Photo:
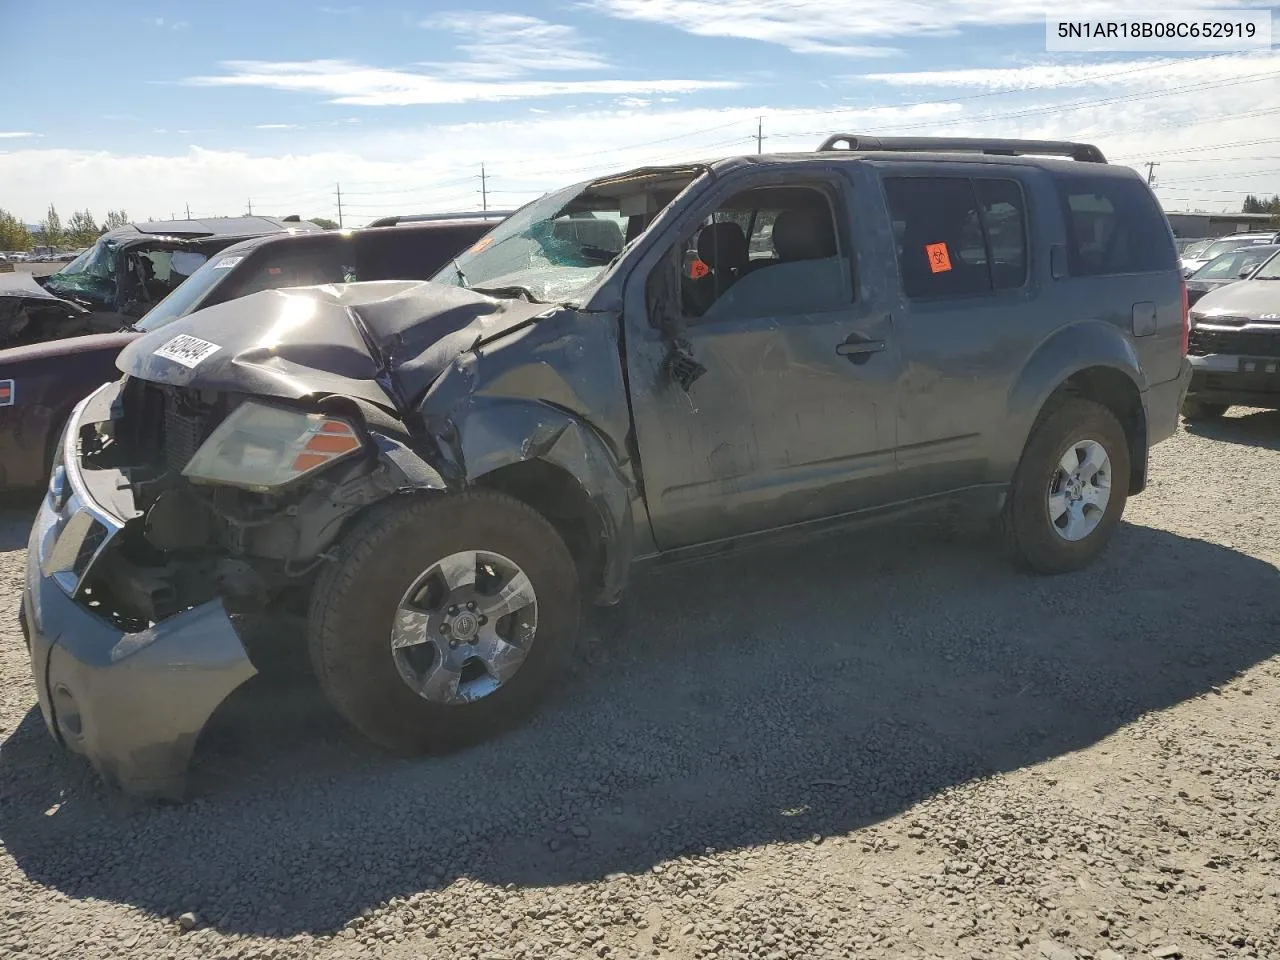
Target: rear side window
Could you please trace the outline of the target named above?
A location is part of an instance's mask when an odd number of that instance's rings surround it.
[[[481,222],[473,224],[429,226],[399,226],[378,228],[354,234],[353,239],[358,277],[362,280],[428,280],[492,229],[493,222]]]
[[[954,177],[888,177],[884,183],[894,230],[904,293],[913,300],[981,295],[1024,286],[1027,273],[1027,251],[1024,198],[1016,180]]]
[[[1174,270],[1176,256],[1165,218],[1148,189],[1137,180],[1100,177],[1055,177],[1066,226],[1069,270],[1072,276],[1096,276]]]

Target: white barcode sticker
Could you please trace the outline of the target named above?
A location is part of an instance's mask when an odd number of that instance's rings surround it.
[[[216,263],[213,269],[217,270],[228,269],[235,266],[243,260],[243,256],[228,256],[221,259]]]
[[[220,346],[186,334],[173,337],[154,351],[155,356],[168,359],[192,369],[221,348]]]

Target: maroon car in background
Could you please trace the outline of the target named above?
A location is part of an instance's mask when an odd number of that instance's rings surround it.
[[[116,357],[126,344],[144,333],[202,308],[267,289],[362,280],[426,280],[492,229],[507,213],[391,218],[392,225],[345,231],[267,234],[232,244],[208,260],[140,320],[120,332],[75,336],[0,350],[0,491],[38,487],[47,483],[54,449],[68,415],[77,403],[101,384],[119,378]]]

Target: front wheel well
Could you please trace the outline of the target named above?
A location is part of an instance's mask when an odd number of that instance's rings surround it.
[[[1147,432],[1145,410],[1140,391],[1132,379],[1120,370],[1098,366],[1084,369],[1067,378],[1049,397],[1041,411],[1041,416],[1054,405],[1055,401],[1064,397],[1075,397],[1091,400],[1107,407],[1116,416],[1124,430],[1130,454],[1130,470],[1129,495],[1139,494],[1146,486]]]
[[[575,477],[563,468],[542,460],[525,460],[495,470],[477,479],[476,486],[504,493],[522,502],[542,515],[556,530],[569,550],[578,568],[580,584],[588,596],[600,586],[604,568],[602,526],[599,514],[589,496]]]

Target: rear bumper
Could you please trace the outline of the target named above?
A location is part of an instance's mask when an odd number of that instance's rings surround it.
[[[68,748],[87,757],[107,781],[134,795],[177,799],[185,793],[186,773],[200,731],[219,704],[255,672],[220,600],[207,603],[137,631],[122,629],[99,608],[86,587],[96,564],[107,562],[127,522],[107,510],[91,494],[77,464],[79,428],[103,418],[117,385],[111,384],[87,398],[74,411],[61,449],[62,472],[50,486],[32,527],[20,615],[42,714],[51,735]]]
[[[1188,397],[1202,402],[1280,409],[1280,358],[1242,358],[1236,355],[1214,354],[1190,357],[1193,371]],[[1255,370],[1246,372],[1241,369],[1241,359],[1251,360],[1258,365]]]
[[[1150,386],[1144,396],[1149,447],[1170,438],[1176,432],[1180,409],[1192,380],[1192,365],[1184,359],[1178,378]]]

